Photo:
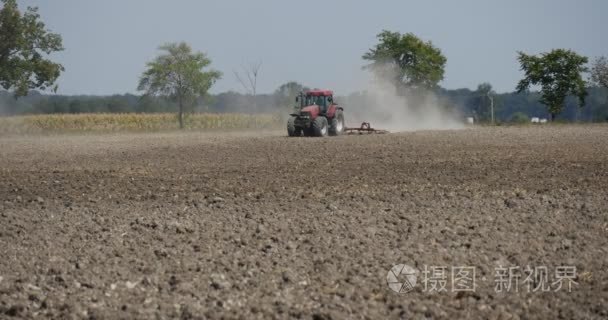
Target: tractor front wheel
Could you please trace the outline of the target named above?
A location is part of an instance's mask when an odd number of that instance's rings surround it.
[[[327,136],[328,132],[328,123],[327,118],[326,118],[322,116],[318,116],[314,121],[312,125],[312,128],[315,136],[319,137],[323,137]]]
[[[336,114],[335,115],[332,120],[331,125],[329,129],[329,134],[333,136],[341,135],[344,131],[344,118],[342,110],[337,110]]]
[[[288,137],[294,137],[301,136],[302,131],[301,128],[297,127],[296,128],[295,121],[296,117],[292,117],[288,120],[287,125]]]

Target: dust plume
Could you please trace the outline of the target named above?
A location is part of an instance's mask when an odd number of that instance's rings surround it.
[[[0,97],[0,116],[5,116],[10,114],[10,110],[9,110],[8,106],[2,97]]]
[[[395,85],[386,79],[388,77],[376,77],[369,81],[366,90],[352,95],[348,97],[347,112],[347,126],[358,126],[362,121],[369,122],[375,128],[388,130],[392,132],[424,130],[458,129],[464,127],[462,118],[446,99],[441,99],[431,92],[412,92],[400,93]]]

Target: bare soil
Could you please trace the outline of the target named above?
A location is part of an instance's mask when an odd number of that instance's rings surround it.
[[[608,318],[608,126],[555,126],[502,127],[323,138],[287,138],[283,132],[214,134],[192,133],[60,135],[0,138],[0,317],[143,319],[158,318],[278,318],[333,319],[351,318],[592,319]],[[422,272],[425,266],[475,267],[476,291],[458,292],[433,292],[424,288],[420,272],[417,285],[412,292],[398,294],[387,287],[387,273],[395,264],[407,264]],[[528,292],[521,278],[517,292],[496,292],[496,267],[547,266],[551,280],[558,266],[576,266],[575,286],[549,292]]]

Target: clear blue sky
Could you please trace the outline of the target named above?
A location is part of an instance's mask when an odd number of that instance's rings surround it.
[[[284,82],[294,80],[313,87],[333,88],[340,95],[365,87],[366,75],[361,69],[363,53],[376,43],[375,35],[383,29],[405,33],[411,32],[441,48],[448,59],[445,78],[441,85],[447,88],[474,88],[481,82],[490,82],[498,92],[512,91],[521,75],[516,60],[516,50],[537,54],[554,48],[568,48],[588,56],[608,55],[608,43],[606,33],[608,29],[608,1],[600,0],[461,0],[377,1],[317,0],[298,1],[278,0],[231,0],[213,1],[191,0],[20,0],[20,6],[38,6],[47,27],[63,36],[65,51],[53,56],[67,68],[59,82],[59,94],[107,94],[135,92],[139,76],[144,69],[145,62],[153,58],[159,45],[167,42],[186,41],[196,49],[207,53],[213,61],[213,67],[223,72],[225,76],[213,87],[212,92],[232,90],[242,91],[232,72],[245,62],[259,60],[263,61],[258,92],[271,92]]]

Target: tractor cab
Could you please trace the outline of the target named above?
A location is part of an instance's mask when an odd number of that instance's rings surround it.
[[[328,90],[310,90],[312,91],[301,92],[296,98],[296,108],[301,111],[303,109],[310,106],[318,106],[321,114],[327,113],[328,109],[333,103],[333,92]]]

